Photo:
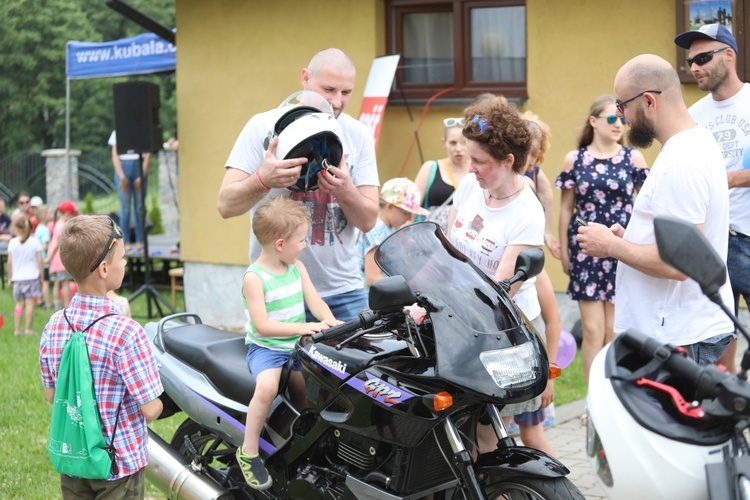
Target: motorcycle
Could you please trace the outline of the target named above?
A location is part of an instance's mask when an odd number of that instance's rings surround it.
[[[750,500],[750,386],[747,381],[747,372],[750,367],[750,348],[744,353],[737,377],[714,365],[700,366],[686,355],[684,348],[663,344],[637,331],[628,331],[616,337],[593,361],[588,396],[587,453],[601,485],[611,499],[657,498]],[[750,339],[747,331],[721,300],[719,290],[726,280],[726,266],[702,233],[692,224],[672,218],[657,218],[654,223],[657,244],[661,258],[699,284],[702,291],[729,316],[746,339]]]
[[[170,498],[340,498],[344,499],[499,498],[583,499],[576,487],[565,476],[570,472],[562,463],[538,450],[520,446],[509,436],[499,412],[505,404],[528,400],[544,392],[550,368],[541,338],[506,293],[512,283],[535,276],[543,267],[544,253],[538,248],[519,255],[515,277],[497,285],[449,243],[436,223],[424,222],[405,227],[387,238],[376,251],[375,259],[387,277],[371,285],[368,308],[355,319],[313,335],[310,342],[296,346],[305,382],[307,408],[295,408],[286,390],[287,366],[261,435],[260,452],[274,484],[270,490],[250,490],[235,459],[235,448],[243,442],[245,416],[255,383],[246,369],[244,335],[208,327],[195,314],[176,314],[146,326],[165,390],[162,396],[166,416],[182,410],[188,417],[167,442],[150,429],[147,478]],[[476,444],[477,422],[489,422],[498,436],[497,450],[479,454]],[[417,321],[409,310],[422,312]]]

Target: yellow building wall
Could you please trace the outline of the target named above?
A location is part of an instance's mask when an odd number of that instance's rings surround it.
[[[300,87],[301,70],[316,51],[333,46],[343,49],[352,58],[358,70],[356,88],[347,111],[356,117],[372,59],[385,53],[385,25],[383,0],[337,0],[333,1],[279,0],[177,0],[177,27],[178,63],[177,77],[180,166],[181,254],[185,261],[246,265],[250,217],[246,216],[223,221],[216,210],[216,198],[224,172],[223,166],[242,127],[253,114],[272,108]],[[553,182],[566,152],[572,150],[591,101],[600,94],[611,93],[615,72],[625,61],[641,53],[655,53],[675,63],[675,3],[671,1],[636,0],[621,2],[606,0],[527,0],[527,54],[529,100],[521,107],[531,109],[550,124],[553,136],[551,148],[542,167]],[[462,107],[444,107],[434,104],[423,114],[423,107],[412,107],[413,126],[405,108],[394,98],[384,116],[377,158],[381,181],[400,175],[414,178],[421,163],[419,149],[414,142],[413,127],[419,126],[419,140],[425,161],[445,156],[440,143],[443,117],[462,115]],[[567,278],[548,254],[548,268],[557,290],[565,290]],[[686,101],[689,105],[702,95],[695,85],[683,85]],[[658,152],[658,144],[644,153],[650,164]],[[555,190],[556,210],[559,202],[559,191]]]

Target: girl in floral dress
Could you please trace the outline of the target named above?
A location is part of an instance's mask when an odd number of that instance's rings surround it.
[[[616,260],[609,258],[602,259],[588,256],[581,251],[576,238],[578,226],[577,217],[609,226],[618,223],[626,227],[630,219],[635,192],[644,182],[649,168],[642,154],[621,144],[625,119],[617,115],[614,96],[604,95],[594,100],[578,141],[579,147],[566,155],[563,168],[554,185],[562,190],[559,229],[563,269],[570,278],[568,297],[578,302],[583,332],[582,352],[583,370],[587,382],[592,361],[598,352],[613,338]]]

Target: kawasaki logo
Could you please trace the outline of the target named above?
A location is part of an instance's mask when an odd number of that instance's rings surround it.
[[[315,360],[331,369],[340,373],[346,373],[347,364],[342,362],[338,360],[332,359],[325,355],[320,353],[315,346],[311,346],[309,350],[309,355]]]

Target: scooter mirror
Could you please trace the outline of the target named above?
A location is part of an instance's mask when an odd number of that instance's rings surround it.
[[[700,230],[693,224],[679,219],[667,217],[657,217],[654,221],[655,236],[660,258],[665,262],[694,280],[700,285],[702,292],[714,302],[720,304],[719,288],[726,282],[726,266],[724,262]]]
[[[537,275],[543,270],[545,258],[543,249],[538,247],[522,251],[517,257],[514,276],[509,281],[509,286],[521,280],[526,280]]]

